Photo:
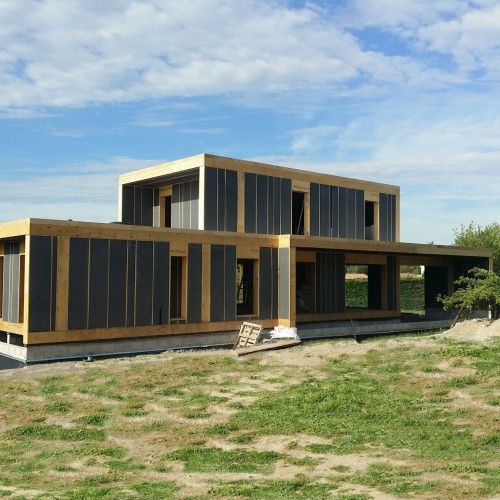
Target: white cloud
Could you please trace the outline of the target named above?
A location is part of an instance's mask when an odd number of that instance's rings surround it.
[[[0,2],[0,108],[52,106],[81,106],[89,103],[133,101],[148,98],[239,93],[256,94],[274,94],[306,89],[312,92],[329,87],[343,89],[344,83],[374,80],[399,84],[434,85],[456,81],[456,76],[428,66],[409,57],[389,57],[380,52],[363,50],[358,39],[348,32],[349,16],[337,16],[308,2],[301,8],[290,8],[285,1],[243,0],[192,0],[186,3],[175,0],[61,2],[57,0],[16,0],[16,2]],[[449,12],[451,1],[436,2],[443,8],[431,7],[426,1],[392,3],[386,8],[373,0],[361,9],[354,4],[349,15],[378,11],[377,23],[381,25],[398,23],[419,24],[435,20],[436,13]]]

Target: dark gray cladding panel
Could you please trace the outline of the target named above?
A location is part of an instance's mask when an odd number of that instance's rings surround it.
[[[316,298],[317,296],[316,309],[316,313],[329,313],[340,312],[345,309],[344,270],[344,264],[345,260],[344,255],[330,252],[317,252],[316,263]]]
[[[278,318],[278,311],[279,289],[279,273],[278,252],[278,248],[272,248],[271,260],[272,272],[272,315],[271,313],[272,318]]]
[[[365,211],[364,190],[356,190],[356,233],[355,237],[358,239],[365,239]]]
[[[368,309],[380,309],[381,307],[382,276],[382,269],[381,265],[368,265]]]
[[[278,304],[278,314],[280,319],[288,319],[290,316],[290,302],[289,298],[290,290],[290,257],[288,248],[278,248],[279,273]]]
[[[230,170],[226,170],[226,221],[225,230],[235,232],[237,231],[237,209],[238,199],[237,172]]]
[[[167,324],[169,320],[169,273],[170,251],[170,244],[167,242],[154,242],[154,279],[153,286],[153,311],[152,324]]]
[[[272,180],[273,204],[273,221],[272,225],[273,229],[273,234],[281,234],[281,179],[277,177],[273,177]]]
[[[453,272],[454,270],[453,280],[456,281],[459,277],[468,275],[468,273],[472,268],[477,267],[488,270],[489,268],[489,262],[488,258],[484,257],[455,257],[453,260]]]
[[[335,259],[336,264],[335,271],[335,277],[336,299],[337,300],[336,309],[337,312],[344,312],[346,308],[345,305],[345,254],[341,253],[337,253]]]
[[[258,174],[257,177],[257,222],[256,226],[257,233],[263,234],[267,234],[268,230],[267,225],[268,219],[267,215],[268,209],[267,210],[268,200],[268,176]]]
[[[199,216],[199,181],[190,181],[191,199],[191,207],[190,228],[193,229],[198,229]]]
[[[191,182],[186,182],[181,184],[181,223],[180,227],[186,229],[191,229]]]
[[[226,207],[225,170],[221,169],[217,169],[217,230],[221,231],[225,231],[225,219]]]
[[[90,239],[89,284],[88,328],[107,328],[108,297],[108,274],[109,252],[109,240],[105,239]]]
[[[250,173],[245,173],[245,217],[244,215],[245,223],[245,233],[256,233],[256,174]]]
[[[347,237],[353,239],[356,237],[356,212],[355,214],[356,206],[356,190],[348,188],[347,191]]]
[[[137,242],[133,241],[129,241],[127,244],[127,299],[126,322],[126,326],[135,326],[135,299],[136,269],[136,264]]]
[[[326,237],[330,236],[330,219],[331,215],[330,192],[330,188],[326,185],[320,184],[319,189],[320,206],[319,217],[319,235]]]
[[[395,241],[396,239],[396,197],[395,195],[391,195],[391,241]]]
[[[236,319],[236,246],[227,245],[225,248],[225,273],[224,271],[225,281],[224,289],[225,297],[225,315],[224,317],[225,321],[232,321]]]
[[[270,319],[272,316],[272,248],[262,247],[261,246],[259,254],[259,319]]]
[[[139,187],[134,187],[134,222],[132,222],[136,225],[141,225],[142,223],[142,189]]]
[[[142,188],[141,205],[141,218],[143,226],[153,226],[153,207],[154,197],[153,188]]]
[[[122,222],[128,224],[134,224],[134,186],[122,186]]]
[[[202,292],[202,244],[190,244],[188,246],[188,286],[187,309],[187,323],[201,323]]]
[[[291,179],[281,178],[281,194],[280,198],[281,210],[281,225],[280,234],[291,234],[291,226],[292,222],[291,211]]]
[[[335,237],[339,237],[339,188],[335,186],[331,186],[330,189],[331,208],[330,229],[330,236]]]
[[[68,314],[68,330],[79,329],[84,329],[88,328],[88,298],[89,278],[88,274],[89,256],[89,239],[83,238],[70,238],[69,277]]]
[[[138,241],[137,244],[136,271],[136,304],[135,325],[139,326],[152,325],[152,296],[153,274],[153,242]]]
[[[154,187],[153,192],[153,226],[155,227],[159,227],[160,225],[160,208],[159,189]]]
[[[379,202],[379,237],[380,241],[388,241],[388,195],[384,193],[380,193]]]
[[[19,271],[20,261],[20,246],[19,242],[5,242],[5,250],[3,272],[3,290],[2,313],[2,317],[4,321],[15,323],[19,322],[19,305],[20,283],[20,275]]]
[[[181,210],[182,206],[181,197],[181,184],[174,184],[172,187],[171,212],[171,228],[181,228]]]
[[[310,183],[310,232],[311,236],[319,236],[319,184],[314,183]]]
[[[392,256],[388,256],[387,259],[387,310],[395,310],[397,305],[397,286],[396,279],[397,281],[396,264],[396,257]]]
[[[205,170],[204,204],[204,224],[206,230],[217,230],[217,221],[218,201],[217,188],[218,190],[217,181],[217,168],[206,167]]]
[[[424,281],[425,307],[437,308],[442,306],[437,299],[437,295],[446,295],[448,292],[448,271],[446,267],[429,266],[425,266]]]
[[[268,220],[267,221],[268,234],[280,234],[275,232],[274,223],[274,183],[275,177],[268,177],[268,191],[267,204],[268,208],[267,213]]]
[[[30,255],[29,306],[30,307],[29,322],[29,331],[34,332],[53,331],[55,327],[55,318],[54,314],[56,298],[55,293],[57,273],[57,238],[45,236],[31,236],[30,241]]]
[[[339,237],[346,238],[348,233],[347,232],[347,188],[339,187]]]
[[[108,327],[123,327],[126,323],[127,262],[127,242],[120,240],[110,240],[109,255],[109,287],[108,310]]]
[[[225,282],[224,277],[225,266],[224,247],[223,245],[211,245],[211,267],[210,290],[210,294],[211,298],[210,303],[211,312],[210,317],[212,322],[223,321],[224,319],[224,286]]]

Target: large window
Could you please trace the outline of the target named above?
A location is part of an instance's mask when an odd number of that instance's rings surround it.
[[[237,262],[236,283],[237,311],[237,315],[242,316],[248,316],[256,314],[257,293],[256,284],[256,279],[255,275],[257,271],[257,262],[251,259],[238,259]]]

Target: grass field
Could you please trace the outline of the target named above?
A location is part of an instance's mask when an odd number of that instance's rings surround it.
[[[167,354],[118,360],[56,364],[0,373],[0,498],[122,499],[133,498],[243,498],[366,499],[374,497],[479,498],[500,495],[499,442],[499,343],[479,344],[455,342],[427,334],[372,340],[357,344],[350,340],[310,343],[306,346],[238,360],[228,351]]]

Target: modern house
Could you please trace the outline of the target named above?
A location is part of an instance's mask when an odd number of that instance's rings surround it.
[[[343,335],[356,322],[356,328],[370,327],[372,331],[401,330],[400,289],[400,265],[425,265],[425,306],[433,325],[444,325],[447,320],[439,311],[436,295],[451,292],[454,280],[472,267],[491,267],[491,255],[488,250],[400,242],[400,190],[395,186],[203,154],[121,175],[119,182],[119,223],[101,223],[28,219],[0,224],[0,353],[30,361],[93,355],[156,351],[170,348],[230,344],[243,319],[260,323],[268,329],[276,325],[297,326],[302,337]],[[345,269],[350,264],[368,265],[368,305],[359,309],[345,306]]]

